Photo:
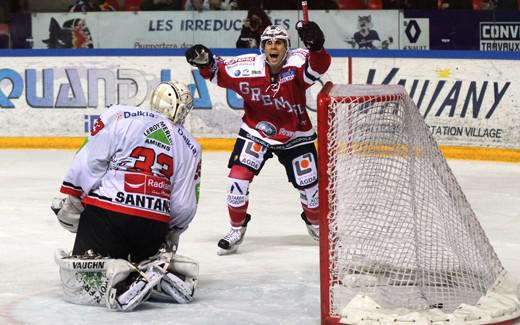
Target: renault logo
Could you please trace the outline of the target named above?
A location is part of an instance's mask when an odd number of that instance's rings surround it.
[[[405,33],[408,39],[411,43],[416,43],[421,33],[421,30],[416,20],[409,20],[407,24],[405,29]]]

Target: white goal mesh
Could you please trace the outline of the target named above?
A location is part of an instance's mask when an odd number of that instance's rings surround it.
[[[466,198],[419,112],[402,86],[392,85],[327,85],[319,96],[319,108],[320,191],[322,212],[329,238],[322,237],[322,266],[322,294],[324,318],[330,317],[353,323],[362,319],[384,319],[383,315],[390,313],[394,322],[401,317],[405,322],[412,313],[434,314],[433,319],[451,321],[459,319],[457,314],[463,305],[473,306],[481,304],[481,298],[505,281],[512,291],[505,297],[511,304],[492,311],[502,316],[495,319],[518,317],[519,307],[516,285],[505,272]],[[468,315],[464,320],[482,316]]]

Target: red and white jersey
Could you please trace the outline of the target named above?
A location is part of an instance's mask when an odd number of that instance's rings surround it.
[[[200,179],[201,151],[200,145],[196,141],[185,129],[174,124],[164,116],[151,110],[119,105],[114,105],[104,111],[91,131],[86,143],[75,156],[60,188],[60,192],[81,198],[83,203],[109,210],[168,223],[173,227],[186,228],[194,217],[197,206]]]
[[[331,57],[325,50],[310,53],[305,49],[293,49],[288,51],[286,60],[277,77],[277,82],[271,84],[270,66],[266,63],[264,54],[246,54],[227,60],[216,58],[216,63],[212,68],[200,68],[201,75],[222,87],[230,89],[238,93],[244,99],[244,113],[239,137],[247,138],[273,148],[288,148],[298,145],[311,142],[317,137],[306,110],[306,89],[315,83],[327,70],[330,65]]]

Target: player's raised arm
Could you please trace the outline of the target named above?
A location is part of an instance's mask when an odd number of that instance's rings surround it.
[[[325,40],[324,34],[319,26],[313,21],[308,21],[310,22],[300,24],[297,28],[298,34],[300,38],[306,47],[311,52],[317,52],[322,50]]]
[[[328,70],[331,62],[331,56],[324,48],[325,37],[323,32],[316,22],[310,21],[306,23],[299,22],[296,27],[300,38],[309,51],[309,55],[308,59],[309,67],[306,67],[306,74],[309,76],[313,76],[317,79]]]
[[[191,65],[195,67],[199,68],[201,74],[204,78],[208,79],[212,78],[214,73],[216,70],[215,60],[213,54],[210,49],[205,46],[201,44],[196,44],[186,50],[185,55],[187,62]]]
[[[201,44],[197,44],[187,49],[185,55],[187,62],[193,66],[200,68],[207,68],[211,66],[214,61],[212,53],[210,49],[205,46]]]

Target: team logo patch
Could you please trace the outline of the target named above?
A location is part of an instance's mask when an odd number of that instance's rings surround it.
[[[171,133],[168,127],[165,122],[160,122],[149,127],[144,133],[146,137],[145,143],[150,144],[163,149],[169,151],[172,143]]]
[[[298,157],[293,160],[293,169],[295,174],[295,178],[298,185],[302,186],[306,186],[311,184],[317,181],[317,172],[315,163],[312,155],[308,153]]]
[[[287,82],[295,78],[296,74],[295,70],[291,70],[293,69],[285,71],[284,71],[280,73],[279,80],[280,84],[281,83]]]
[[[254,142],[248,141],[245,146],[240,155],[240,162],[245,165],[257,170],[259,169],[263,160],[263,157],[266,151],[265,147],[259,144]]]
[[[266,136],[270,137],[276,135],[277,131],[276,127],[272,124],[268,122],[264,121],[260,121],[255,127],[255,128]]]
[[[98,118],[93,127],[91,131],[90,132],[91,136],[95,136],[97,133],[103,129],[105,125],[101,119],[102,118]]]
[[[317,185],[314,186],[310,188],[306,188],[304,191],[305,195],[304,201],[306,202],[307,207],[313,209],[313,208],[317,208],[319,205],[319,196],[318,189]]]
[[[171,184],[167,179],[150,175],[137,174],[127,173],[124,178],[124,190],[129,193],[136,193],[154,196],[164,198],[169,198],[171,191]]]

